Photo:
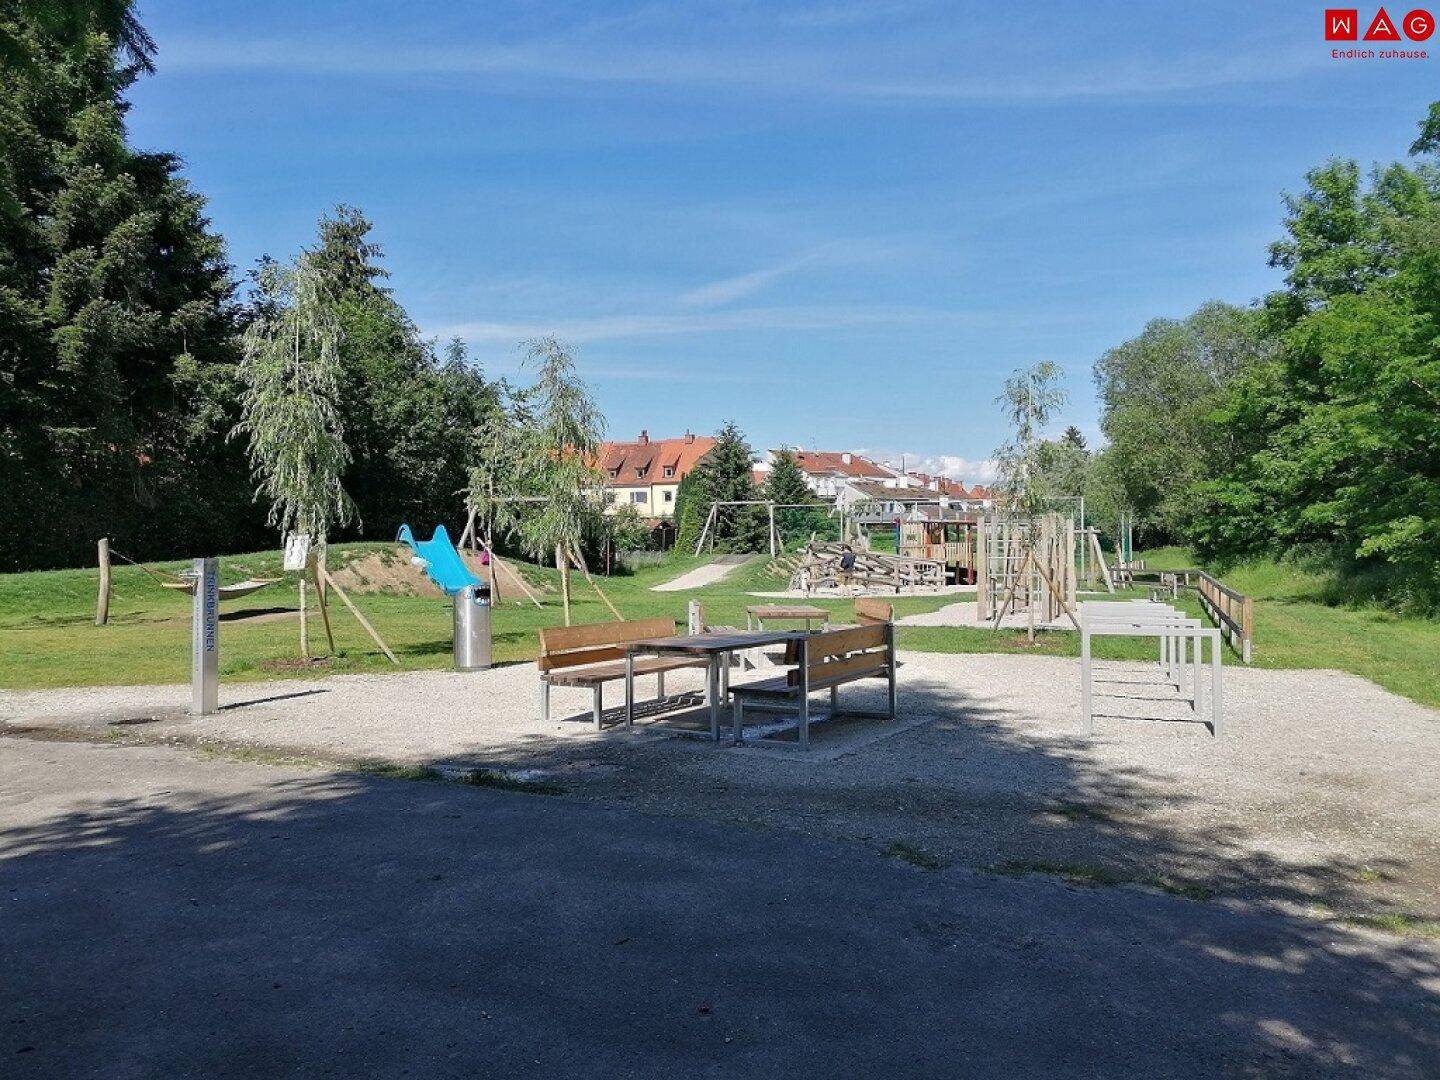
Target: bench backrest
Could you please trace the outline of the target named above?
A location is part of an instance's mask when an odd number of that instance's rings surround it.
[[[865,626],[893,622],[893,606],[889,603],[882,600],[871,598],[859,598],[854,601],[854,608],[856,620],[860,625]]]
[[[539,631],[540,653],[537,663],[540,672],[624,658],[626,643],[649,638],[671,636],[677,632],[674,618],[659,617],[649,619],[544,628]]]
[[[844,676],[856,678],[883,672],[893,661],[893,629],[889,624],[879,623],[874,625],[862,626],[808,635],[803,640],[810,682]],[[787,643],[786,662],[799,665],[802,641],[798,639]],[[796,667],[786,674],[790,685],[800,685],[802,672]]]

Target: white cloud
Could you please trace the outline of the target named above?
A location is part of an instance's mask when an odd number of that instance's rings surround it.
[[[959,455],[941,454],[924,454],[909,452],[863,449],[858,452],[869,458],[898,468],[902,465],[907,472],[920,472],[956,480],[968,485],[993,483],[998,477],[997,463],[992,458],[970,459]]]

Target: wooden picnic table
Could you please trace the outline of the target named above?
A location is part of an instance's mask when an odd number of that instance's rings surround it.
[[[806,633],[810,631],[812,622],[819,619],[823,628],[828,622],[830,612],[826,609],[811,605],[771,605],[754,605],[746,607],[747,617],[747,628],[765,630],[765,620],[804,620]]]
[[[638,654],[696,656],[707,659],[706,699],[709,709],[711,736],[714,741],[720,741],[720,707],[728,697],[730,657],[737,651],[784,643],[803,635],[803,631],[708,631],[699,634],[677,635],[636,640],[626,644],[626,724],[633,727],[634,713],[634,658]]]

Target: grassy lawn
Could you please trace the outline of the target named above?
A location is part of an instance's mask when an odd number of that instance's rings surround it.
[[[1226,584],[1254,598],[1256,614],[1254,662],[1258,667],[1339,669],[1360,675],[1410,699],[1440,707],[1440,621],[1396,615],[1372,605],[1341,606],[1324,600],[1343,591],[1327,573],[1269,560],[1243,563],[1220,575]],[[1151,568],[1179,568],[1196,566],[1191,553],[1178,547],[1139,553]]]
[[[110,625],[93,626],[97,573],[94,569],[0,575],[0,687],[15,689],[64,686],[178,682],[188,678],[189,597],[163,588],[138,568],[121,565],[115,571]],[[1354,672],[1417,701],[1440,706],[1440,622],[1394,616],[1375,609],[1328,606],[1317,599],[1327,588],[1323,577],[1271,563],[1241,567],[1225,576],[1227,583],[1257,598],[1256,666],[1334,668]],[[298,661],[297,589],[292,578],[222,607],[222,674],[229,678],[257,679],[394,670],[342,606],[331,604],[339,654],[311,665]],[[708,623],[744,626],[746,605],[761,602],[747,593],[782,589],[761,558],[742,566],[723,582],[690,592],[653,592],[650,587],[709,560],[673,555],[658,564],[599,582],[626,617],[671,616],[683,625],[687,600],[702,601]],[[407,670],[450,666],[450,607],[443,598],[374,593],[354,597],[393,649]],[[1019,633],[948,627],[901,627],[900,647],[941,653],[1006,652],[1078,656],[1076,634],[1047,632],[1031,647]],[[543,591],[543,607],[504,601],[493,613],[496,662],[522,661],[535,656],[538,628],[562,623],[557,576],[551,569],[525,566],[526,578]],[[223,558],[222,581],[279,575],[279,552]],[[610,613],[577,576],[573,609],[576,622],[605,621]],[[1151,643],[1112,638],[1097,643],[1097,655],[1115,658],[1148,658],[1154,649]],[[389,544],[350,544],[331,549],[332,571],[370,553],[396,550]],[[898,598],[898,615],[934,611],[955,597]],[[1170,549],[1146,553],[1151,566],[1191,566],[1188,552]],[[819,601],[842,619],[849,619],[849,601]],[[317,622],[312,623],[312,643],[324,641]],[[1189,598],[1180,603],[1198,614],[1198,603]],[[175,573],[184,565],[170,562],[161,568]]]

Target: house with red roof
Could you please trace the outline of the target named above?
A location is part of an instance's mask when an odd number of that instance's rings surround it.
[[[681,481],[716,444],[712,437],[696,435],[688,431],[680,438],[652,439],[643,429],[637,439],[629,442],[604,442],[599,450],[598,463],[605,476],[603,497],[608,509],[630,504],[643,518],[664,519],[673,517],[675,496]]]
[[[894,485],[901,477],[895,470],[856,453],[805,450],[796,448],[790,450],[811,489],[821,498],[836,499],[847,482],[868,482]]]

